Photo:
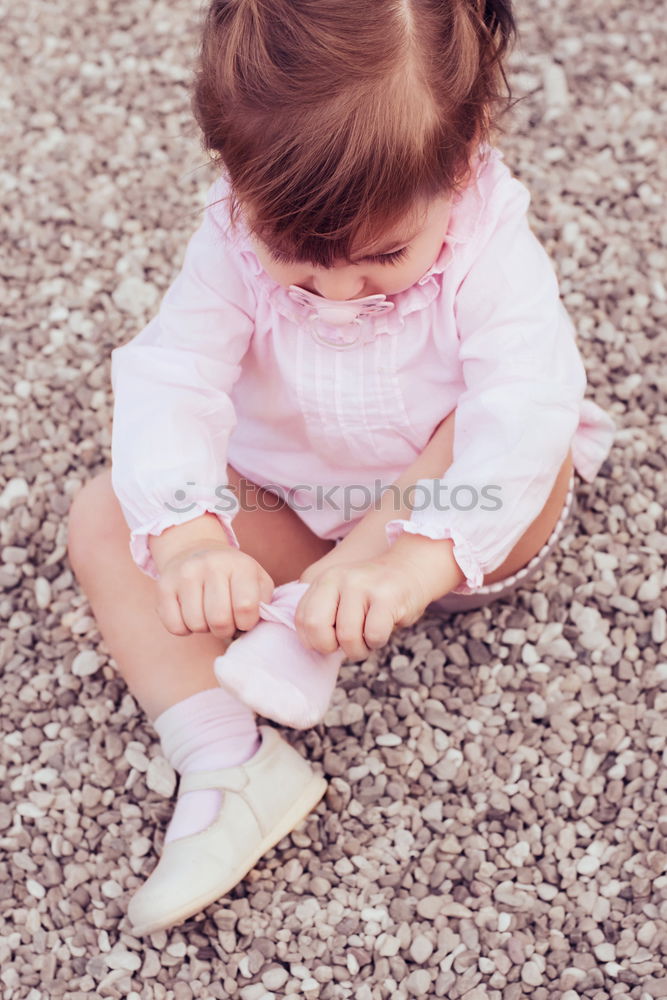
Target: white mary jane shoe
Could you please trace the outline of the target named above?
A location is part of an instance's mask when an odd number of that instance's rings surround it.
[[[223,793],[218,817],[202,831],[171,841],[165,845],[157,866],[129,902],[127,913],[135,935],[144,935],[179,923],[210,905],[240,882],[262,856],[298,825],[322,798],[327,788],[327,780],[314,772],[309,764],[273,727],[259,726],[262,744],[250,760],[238,766],[183,775],[180,780],[179,797],[189,791],[204,789],[218,789]]]

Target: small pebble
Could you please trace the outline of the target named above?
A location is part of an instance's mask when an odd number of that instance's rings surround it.
[[[413,940],[410,949],[410,954],[414,961],[419,964],[425,963],[430,957],[434,950],[432,942],[424,935],[417,935]]]
[[[26,888],[31,895],[37,899],[43,899],[46,894],[46,890],[40,883],[33,879],[29,878],[26,881]]]
[[[402,741],[401,737],[395,734],[389,733],[381,734],[376,737],[376,742],[379,746],[390,747],[394,747],[400,745]]]
[[[98,671],[100,664],[100,659],[97,653],[92,650],[84,650],[77,655],[72,663],[71,671],[74,675],[83,678],[92,676]]]
[[[239,993],[242,1000],[263,1000],[266,996],[266,989],[262,983],[255,983],[240,987]]]
[[[429,972],[425,970],[416,970],[409,975],[406,981],[406,985],[409,995],[417,997],[428,996],[431,988],[431,977]]]
[[[655,573],[641,584],[637,592],[637,599],[641,602],[650,602],[658,599],[662,591],[662,574]]]
[[[523,910],[531,908],[532,897],[525,891],[520,888],[513,882],[505,881],[497,885],[494,891],[494,897],[497,902],[507,906]]]
[[[597,959],[602,963],[610,962],[614,960],[616,956],[615,948],[612,943],[603,942],[593,947],[593,951]]]
[[[118,309],[135,317],[142,316],[154,307],[157,301],[158,295],[157,289],[135,276],[128,276],[114,290],[111,297]]]
[[[108,953],[105,957],[106,964],[111,969],[123,969],[129,971],[135,971],[141,968],[142,964],[142,960],[141,956],[133,952],[120,950]]]
[[[588,854],[584,854],[577,863],[576,869],[579,874],[589,876],[593,876],[598,870],[600,866],[600,861],[596,858]]]
[[[527,860],[531,854],[530,846],[527,841],[519,841],[505,852],[505,856],[511,865],[518,868],[523,867]]]
[[[443,896],[426,896],[418,900],[416,908],[419,916],[426,919],[432,920],[440,912],[447,901]]]
[[[27,481],[20,477],[13,477],[8,480],[0,497],[0,506],[6,509],[11,508],[15,503],[25,501],[29,496],[29,487]]]
[[[543,977],[539,968],[535,962],[529,960],[521,967],[521,978],[523,982],[530,986],[540,986],[543,981]]]
[[[151,759],[146,774],[146,783],[148,788],[152,791],[167,798],[171,797],[176,787],[177,781],[177,776],[173,769],[166,759],[161,756],[158,756]]]
[[[49,581],[43,577],[37,577],[34,584],[35,590],[35,598],[37,606],[42,610],[48,608],[51,601],[51,587]]]
[[[544,96],[546,107],[550,110],[556,110],[560,111],[566,109],[569,103],[569,93],[566,75],[563,67],[558,64],[551,62],[546,62],[543,67]]]
[[[398,954],[400,945],[398,940],[394,935],[383,933],[378,938],[376,943],[378,954],[387,957],[391,957]]]
[[[667,611],[663,607],[654,609],[652,618],[651,629],[651,637],[653,641],[658,644],[662,644],[667,638]]]
[[[263,985],[268,989],[273,991],[282,989],[289,977],[289,972],[282,966],[276,965],[272,965],[262,973],[261,978]]]
[[[134,742],[127,745],[124,756],[130,765],[143,773],[147,771],[149,766],[149,761],[141,744]]]

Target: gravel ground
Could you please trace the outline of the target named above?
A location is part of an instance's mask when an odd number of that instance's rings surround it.
[[[578,328],[593,397],[614,416],[620,429],[614,451],[594,484],[578,483],[578,511],[543,578],[508,603],[445,619],[425,618],[366,663],[346,665],[329,714],[316,729],[284,733],[331,781],[327,797],[301,827],[265,856],[244,882],[200,919],[140,941],[127,933],[126,899],[152,870],[172,808],[175,777],[161,756],[155,733],[115,670],[66,558],[67,511],[80,485],[110,462],[110,351],[140,330],[175,273],[211,177],[189,116],[188,89],[199,8],[182,0],[29,0],[2,4],[2,213],[10,234],[3,242],[4,316],[0,460],[2,521],[0,588],[3,756],[0,813],[3,999],[237,997],[241,1000],[442,997],[476,1000],[667,997],[667,692],[664,513],[666,440],[664,187],[667,158],[658,159],[665,110],[665,16],[657,2],[524,0],[518,11],[522,40],[512,62],[515,92],[523,97],[502,142],[508,161],[533,192],[533,224],[557,263],[564,297]]]

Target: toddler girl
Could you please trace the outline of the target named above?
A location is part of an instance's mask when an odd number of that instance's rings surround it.
[[[193,108],[219,173],[180,272],[148,327],[112,354],[113,411],[112,470],[87,484],[71,511],[70,556],[113,656],[160,736],[163,751],[182,779],[159,865],[129,903],[136,934],[175,924],[226,893],[320,801],[326,783],[271,725],[257,728],[254,713],[302,729],[322,720],[343,658],[363,658],[386,644],[394,628],[415,623],[427,608],[447,612],[482,606],[533,576],[554,546],[572,505],[574,471],[591,482],[612,445],[613,422],[585,396],[585,372],[550,262],[526,222],[529,197],[490,142],[504,94],[502,60],[514,31],[509,0],[213,0],[205,24]]]

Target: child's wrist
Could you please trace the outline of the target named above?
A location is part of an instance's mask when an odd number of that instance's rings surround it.
[[[207,543],[229,545],[226,534],[216,515],[210,513],[206,513],[183,524],[173,525],[163,530],[162,534],[149,536],[148,545],[159,574],[166,564],[176,555]]]
[[[419,576],[420,582],[429,600],[437,600],[465,581],[465,575],[453,556],[453,543],[451,539],[432,539],[427,536],[403,532],[381,558],[389,564],[398,567],[412,566]]]

